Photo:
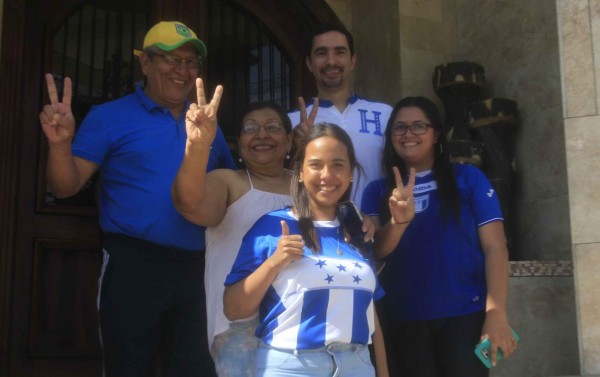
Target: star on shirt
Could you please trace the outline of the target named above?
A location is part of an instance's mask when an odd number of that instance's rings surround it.
[[[337,267],[340,272],[342,271],[346,271],[346,267],[341,264],[336,267],[336,269]]]
[[[333,275],[329,275],[328,273],[327,278],[323,279],[327,281],[329,282],[327,283],[332,283],[333,281]]]
[[[354,265],[355,267],[361,269],[362,271],[363,267],[363,266],[357,262],[355,262]]]
[[[354,281],[354,283],[355,281],[358,285],[362,279],[357,275],[355,275],[354,277],[353,275]]]
[[[326,266],[326,261],[324,260],[320,260],[314,265],[318,265],[321,269],[324,266]]]

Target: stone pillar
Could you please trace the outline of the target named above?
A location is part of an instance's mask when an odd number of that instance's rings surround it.
[[[565,135],[573,265],[574,271],[581,372],[585,376],[600,374],[600,173],[600,82],[600,0],[556,0],[560,48]]]

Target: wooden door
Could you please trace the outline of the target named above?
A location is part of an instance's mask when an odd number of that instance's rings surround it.
[[[307,31],[317,23],[334,19],[333,11],[321,0],[300,1],[280,0],[94,0],[4,0],[0,75],[0,376],[101,376],[101,358],[96,309],[97,282],[101,261],[101,235],[98,227],[94,178],[90,180],[82,192],[71,198],[59,200],[50,195],[45,178],[47,143],[39,125],[38,113],[47,101],[42,74],[52,72],[57,80],[69,75],[74,84],[73,110],[79,123],[92,105],[120,97],[131,89],[132,83],[142,79],[137,62],[131,54],[132,48],[140,48],[146,29],[159,20],[180,20],[195,30],[208,45],[209,57],[201,72],[210,89],[221,82],[226,87],[219,120],[232,147],[235,116],[247,100],[273,99],[289,109],[295,107],[296,97],[302,93],[307,98],[315,93],[313,80],[304,63],[304,46],[308,42]]]

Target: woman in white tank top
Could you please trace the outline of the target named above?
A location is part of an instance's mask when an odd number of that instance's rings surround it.
[[[205,283],[207,306],[207,329],[209,346],[219,376],[252,376],[254,369],[254,356],[258,341],[254,334],[256,316],[232,323],[226,319],[223,313],[224,281],[234,262],[243,236],[259,217],[270,211],[291,205],[290,188],[291,173],[283,167],[292,146],[292,127],[289,119],[281,107],[271,102],[255,102],[246,106],[238,130],[238,145],[240,157],[246,168],[238,171],[219,169],[206,173],[210,147],[217,129],[208,129],[195,120],[194,106],[187,115],[187,140],[184,158],[173,185],[172,194],[175,207],[183,216],[193,223],[207,227]]]

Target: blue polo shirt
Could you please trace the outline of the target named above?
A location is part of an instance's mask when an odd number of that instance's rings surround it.
[[[169,110],[157,104],[146,95],[141,87],[137,87],[134,93],[113,101],[92,108],[77,133],[73,143],[73,155],[99,164],[99,189],[100,225],[103,232],[123,234],[167,246],[196,250],[204,250],[204,228],[190,223],[175,210],[171,197],[171,187],[182,160],[186,141],[185,116],[189,102],[179,119],[174,119]],[[207,171],[217,168],[236,168],[220,128],[212,145]]]
[[[485,260],[477,228],[494,221],[503,221],[498,197],[485,175],[476,167],[469,165],[454,165],[454,171],[460,195],[460,219],[445,219],[441,217],[439,194],[434,174],[430,171],[417,175],[414,190],[415,216],[407,228],[395,250],[386,259],[386,266],[379,276],[381,283],[387,294],[383,301],[390,319],[402,321],[413,320],[426,320],[464,315],[485,309],[486,299]],[[365,190],[361,208],[366,214],[378,216],[383,205],[387,205],[390,192],[385,183],[385,179],[380,179],[369,184]]]

